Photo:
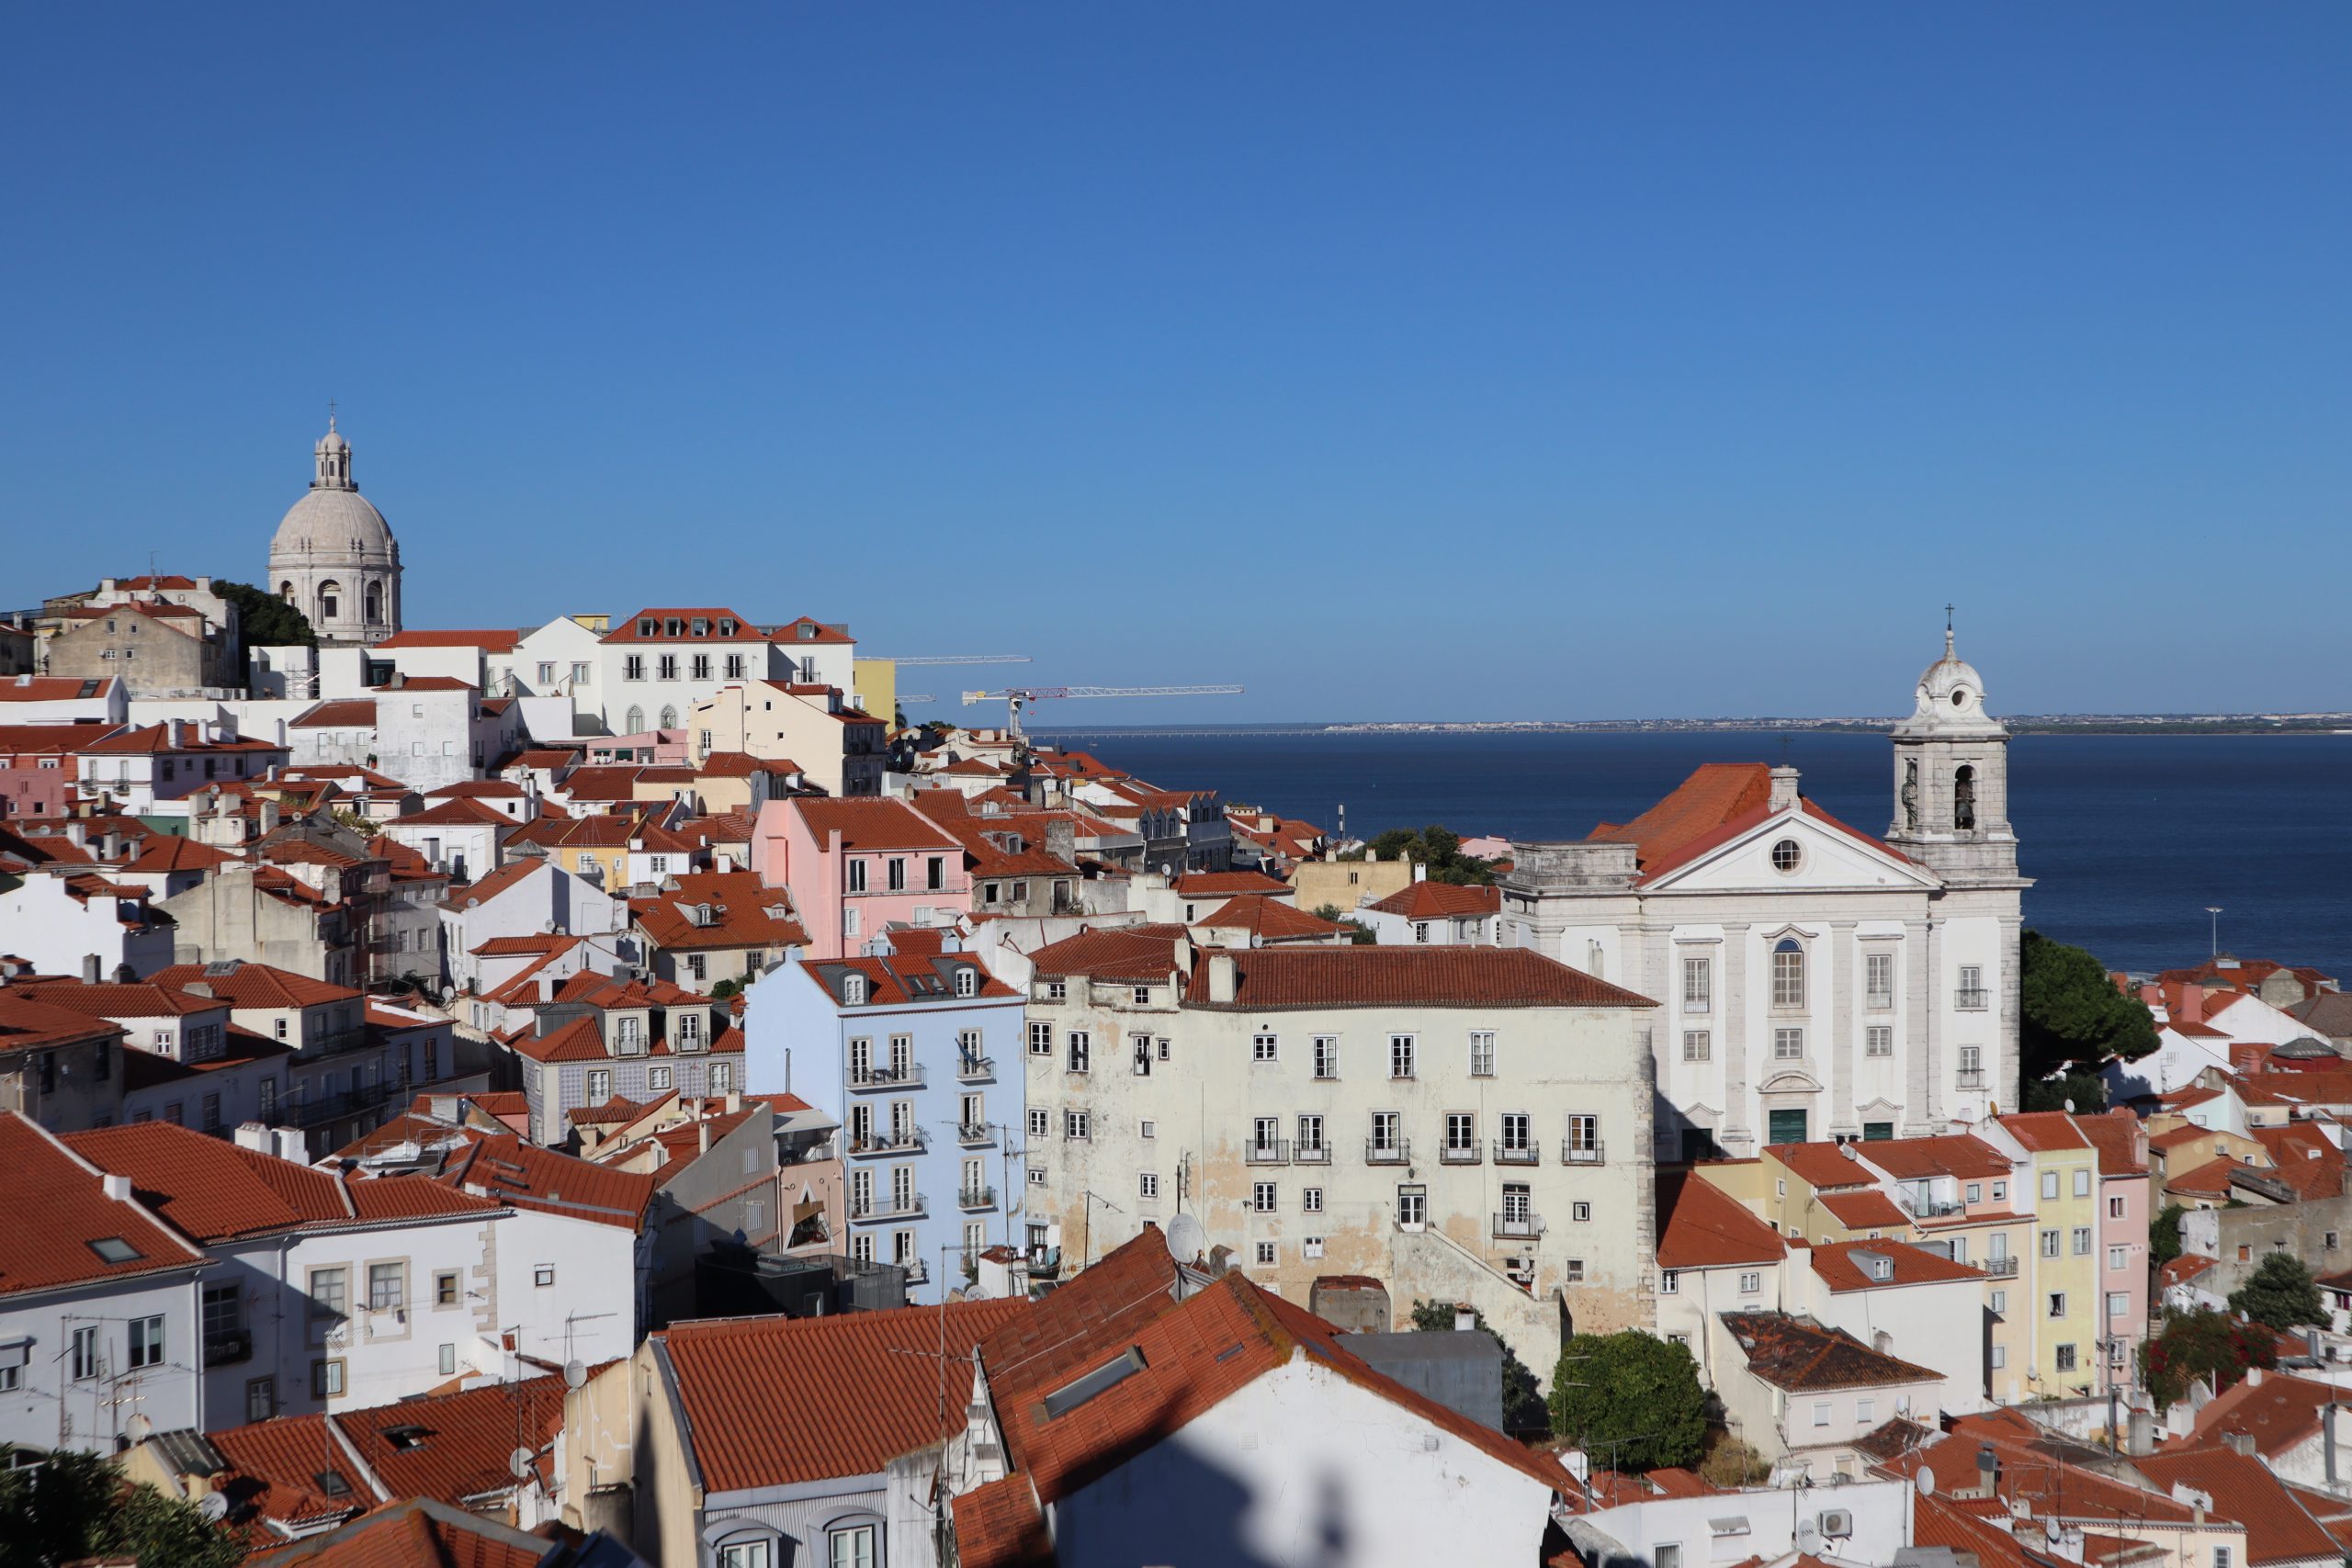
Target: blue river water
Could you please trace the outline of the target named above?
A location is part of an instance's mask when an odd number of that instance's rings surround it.
[[[2209,906],[2221,906],[2221,946],[2241,954],[2314,965],[2341,977],[2352,965],[2352,737],[2021,736],[2011,741],[2011,813],[2025,873],[2036,880],[2024,897],[2027,923],[2056,938],[2086,946],[2111,968],[2151,970],[2199,961],[2210,950]],[[1439,822],[1457,831],[1531,839],[1581,838],[1600,821],[1624,821],[1656,801],[1702,761],[1784,761],[1800,769],[1807,795],[1856,828],[1883,834],[1892,818],[1890,743],[1881,736],[1824,733],[1308,733],[1233,731],[1182,736],[1059,731],[1043,739],[1090,750],[1106,761],[1168,787],[1218,787],[1228,802],[1245,802],[1334,829],[1341,805],[1352,834]]]

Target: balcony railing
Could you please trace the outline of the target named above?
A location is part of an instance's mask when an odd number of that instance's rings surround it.
[[[366,1030],[359,1025],[346,1028],[325,1030],[305,1037],[300,1051],[306,1056],[334,1055],[359,1048],[366,1043]]]
[[[1987,1276],[1997,1279],[2014,1278],[2018,1273],[2018,1258],[2013,1255],[1987,1258],[1981,1266]]]
[[[1481,1148],[1476,1142],[1459,1145],[1450,1143],[1442,1145],[1440,1158],[1442,1165],[1463,1165],[1479,1163],[1481,1158]]]
[[[850,1219],[857,1221],[880,1220],[905,1217],[921,1217],[927,1213],[926,1198],[919,1192],[903,1195],[880,1194],[862,1199],[853,1195],[849,1202]]]
[[[957,1073],[959,1079],[968,1082],[990,1079],[994,1077],[995,1069],[992,1056],[960,1054]]]
[[[1989,1004],[1989,988],[1981,987],[1958,988],[1954,990],[1955,1008],[1960,1010],[1985,1010]]]
[[[314,1127],[345,1116],[356,1114],[383,1105],[391,1092],[391,1085],[380,1083],[330,1095],[293,1098],[280,1102],[277,1112],[282,1123],[302,1128]]]
[[[957,1131],[957,1141],[965,1146],[984,1146],[993,1144],[995,1140],[994,1129],[989,1123],[959,1123]]]
[[[1606,1163],[1605,1144],[1598,1139],[1584,1144],[1571,1138],[1563,1141],[1561,1156],[1563,1163],[1572,1165],[1600,1165]]]
[[[1496,1213],[1491,1215],[1491,1234],[1495,1238],[1530,1240],[1537,1238],[1544,1234],[1545,1224],[1542,1216],[1534,1213],[1514,1214],[1507,1213]]]
[[[1399,1139],[1393,1143],[1385,1145],[1375,1139],[1368,1139],[1365,1147],[1365,1160],[1368,1165],[1402,1165],[1409,1162],[1409,1139]]]
[[[1289,1163],[1291,1145],[1286,1140],[1276,1139],[1269,1141],[1253,1141],[1245,1146],[1245,1163],[1250,1165],[1277,1165]]]
[[[968,1212],[993,1209],[996,1203],[996,1190],[991,1184],[965,1188],[959,1191],[958,1207]]]
[[[849,1153],[854,1158],[884,1155],[922,1152],[926,1146],[926,1136],[919,1127],[887,1130],[862,1137],[852,1137],[849,1141]]]
[[[241,1363],[249,1359],[252,1352],[252,1341],[249,1330],[239,1329],[208,1334],[202,1344],[202,1363],[207,1368]]]
[[[1962,1069],[1956,1074],[1957,1088],[1963,1089],[1981,1089],[1985,1087],[1986,1074],[1982,1068],[1976,1069]]]
[[[1532,1143],[1512,1145],[1498,1140],[1493,1145],[1493,1156],[1496,1163],[1507,1165],[1536,1165],[1540,1163],[1540,1149]]]
[[[1322,1143],[1308,1144],[1302,1142],[1294,1145],[1291,1157],[1295,1163],[1306,1164],[1329,1164],[1331,1157],[1331,1145]]]
[[[923,1068],[920,1063],[910,1063],[902,1067],[876,1067],[853,1068],[849,1076],[851,1090],[860,1092],[901,1089],[920,1089],[924,1083]]]
[[[1960,1201],[1936,1198],[1924,1193],[1917,1193],[1897,1187],[1894,1196],[1899,1205],[1915,1218],[1939,1218],[1964,1212],[1965,1205]]]

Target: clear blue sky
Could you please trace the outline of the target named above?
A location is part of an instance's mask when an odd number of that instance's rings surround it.
[[[2352,502],[2352,7],[2316,5],[1482,6],[14,6],[0,16],[0,602],[15,605],[147,564],[259,580],[269,531],[303,486],[328,399],[339,399],[359,481],[401,537],[411,624],[471,626],[681,602],[849,621],[871,652],[1029,651],[1036,682],[1244,682],[1244,699],[1066,706],[1087,720],[1894,712],[1937,645],[1947,596],[1999,709],[2352,706],[2345,607]]]

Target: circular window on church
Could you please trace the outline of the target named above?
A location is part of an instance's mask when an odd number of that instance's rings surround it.
[[[1955,689],[1952,693],[1951,697],[1951,705],[1957,708],[1963,707],[1967,705],[1969,694],[1964,687]]]
[[[1802,862],[1802,847],[1792,839],[1783,839],[1773,845],[1770,854],[1774,870],[1783,873],[1793,872]]]

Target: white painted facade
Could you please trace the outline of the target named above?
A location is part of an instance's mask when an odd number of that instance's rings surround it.
[[[30,962],[33,974],[100,979],[145,978],[173,962],[173,927],[146,919],[144,906],[134,899],[74,892],[64,876],[36,870],[0,897],[0,947]],[[93,959],[96,976],[86,973]],[[67,873],[83,869],[68,865]]]
[[[1985,1287],[1981,1278],[1879,1284],[1864,1289],[1834,1290],[1809,1264],[1806,1249],[1792,1249],[1788,1267],[1794,1277],[1786,1311],[1810,1316],[1885,1353],[1945,1374],[1944,1408],[1954,1415],[1985,1409]],[[1877,1408],[1882,1421],[1888,1415],[1882,1400]],[[1863,1253],[1849,1254],[1860,1262]]]
[[[197,1362],[200,1257],[191,1257],[186,1269],[126,1280],[39,1291],[0,1292],[0,1385],[14,1373],[14,1386],[0,1387],[0,1442],[38,1450],[61,1448],[110,1454],[130,1433],[133,1416],[144,1416],[159,1430],[198,1426],[204,1410]],[[163,1322],[162,1359],[142,1368],[130,1365],[132,1323]],[[76,1358],[76,1334],[88,1335],[95,1359]]]

